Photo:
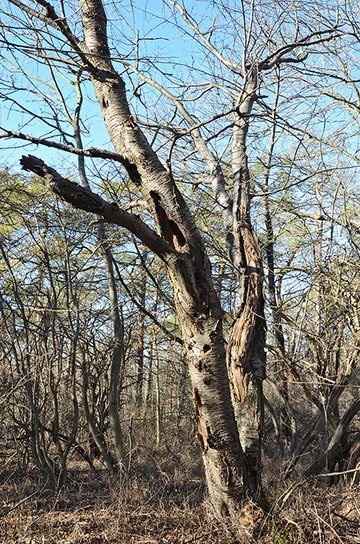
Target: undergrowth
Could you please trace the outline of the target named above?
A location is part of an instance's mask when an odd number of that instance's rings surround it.
[[[268,515],[251,502],[244,507],[238,527],[226,529],[212,521],[207,506],[205,482],[198,453],[192,447],[176,454],[167,451],[159,453],[139,449],[133,458],[132,467],[127,477],[110,474],[99,465],[95,472],[77,462],[70,467],[67,485],[54,491],[38,470],[22,471],[16,466],[9,453],[0,471],[0,544],[104,544],[244,544],[353,544],[360,543],[360,487],[346,482],[331,486],[318,482],[308,482],[301,485],[286,484],[279,479],[269,484],[266,493],[272,507]]]

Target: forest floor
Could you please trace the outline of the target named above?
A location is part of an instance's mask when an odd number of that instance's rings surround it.
[[[0,544],[9,544],[230,544],[333,544],[360,544],[360,485],[342,482],[333,487],[317,482],[283,484],[277,477],[268,485],[267,493],[273,509],[268,516],[251,503],[246,506],[247,537],[238,538],[235,530],[230,532],[212,522],[207,509],[205,484],[198,452],[193,447],[176,454],[168,451],[158,453],[140,450],[134,455],[129,476],[126,481],[115,475],[108,474],[100,465],[95,472],[79,462],[70,467],[67,486],[58,491],[51,490],[38,470],[21,471],[8,451],[0,455]]]

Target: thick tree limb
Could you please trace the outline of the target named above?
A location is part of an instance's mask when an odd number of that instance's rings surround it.
[[[318,474],[327,464],[331,467],[335,465],[336,461],[341,457],[345,434],[352,420],[360,410],[360,399],[357,399],[344,414],[335,431],[326,451],[305,473],[306,477]]]
[[[24,170],[32,172],[45,180],[48,187],[56,194],[76,208],[102,216],[107,222],[115,224],[125,228],[134,234],[152,251],[162,259],[165,263],[169,264],[173,257],[176,257],[177,253],[171,246],[137,216],[122,209],[115,203],[109,203],[100,196],[85,188],[63,177],[54,169],[45,164],[42,160],[34,156],[30,155],[21,157],[20,162]]]

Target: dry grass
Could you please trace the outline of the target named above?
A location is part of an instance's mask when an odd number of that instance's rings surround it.
[[[333,488],[317,482],[294,487],[280,483],[267,490],[273,507],[272,513],[266,517],[255,505],[249,503],[244,509],[241,523],[247,526],[248,536],[242,539],[236,536],[237,528],[230,532],[213,523],[207,513],[204,480],[198,454],[193,448],[176,455],[167,452],[153,453],[139,450],[133,461],[133,468],[127,482],[118,476],[110,475],[101,468],[95,473],[78,464],[71,467],[68,486],[58,492],[51,491],[40,473],[36,470],[24,473],[19,472],[12,460],[0,473],[1,482],[0,495],[0,544],[101,544],[105,543],[128,544],[240,544],[244,542],[251,544],[354,544],[360,542],[360,487],[341,484]]]

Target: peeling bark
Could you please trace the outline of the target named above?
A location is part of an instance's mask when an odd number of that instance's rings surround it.
[[[261,490],[261,437],[264,406],[262,384],[265,374],[265,329],[262,258],[258,241],[250,220],[250,178],[246,145],[249,118],[257,89],[258,79],[256,68],[252,69],[249,76],[243,99],[235,116],[232,150],[232,164],[234,180],[233,221],[233,235],[237,250],[234,265],[238,268],[241,303],[232,330],[228,350],[228,369],[235,414],[241,442],[251,475],[252,485],[257,489]]]
[[[112,66],[106,38],[106,18],[101,0],[80,0],[85,41],[80,45],[85,60],[84,65],[92,80],[100,107],[112,142],[130,177],[138,186],[147,202],[158,229],[157,234],[138,217],[119,208],[117,204],[107,202],[99,196],[63,178],[39,159],[30,156],[21,158],[23,167],[43,177],[54,192],[76,207],[100,215],[107,221],[123,226],[132,232],[165,263],[173,290],[175,307],[178,317],[190,371],[198,429],[198,436],[202,451],[209,494],[215,516],[223,521],[235,520],[244,503],[255,490],[240,442],[231,396],[226,361],[225,339],[222,329],[223,312],[212,281],[211,268],[204,244],[193,217],[174,181],[159,160],[131,115],[126,97],[124,82]],[[246,279],[248,298],[243,307],[243,317],[239,317],[237,328],[239,336],[233,336],[232,353],[239,352],[235,338],[240,338],[240,347],[252,351],[252,361],[256,359],[257,345],[256,341],[262,310],[251,299],[259,293],[259,275],[249,274],[253,265],[248,256]],[[240,229],[245,253],[254,251],[253,233],[244,226]],[[246,409],[252,405],[251,385],[246,384]],[[237,357],[247,373],[247,360]],[[253,383],[254,371],[249,382]]]
[[[133,165],[140,188],[152,212],[161,235],[177,252],[183,255],[183,259],[175,258],[175,266],[167,265],[175,296],[175,306],[182,325],[192,319],[197,323],[204,309],[209,313],[209,288],[213,299],[217,298],[212,287],[210,266],[201,238],[189,209],[171,177],[162,165],[131,115],[126,98],[124,83],[112,66],[107,46],[105,13],[99,0],[79,0],[82,9],[86,51],[90,53],[88,57],[97,69],[90,73],[106,125],[116,151]],[[251,470],[253,483],[258,487],[260,476],[260,430],[263,410],[262,387],[265,360],[264,351],[264,322],[262,284],[263,276],[259,246],[250,222],[249,205],[249,176],[245,143],[248,127],[248,121],[257,88],[257,72],[255,68],[249,72],[247,87],[235,118],[232,159],[234,177],[233,228],[232,236],[235,246],[232,256],[236,267],[241,270],[243,303],[231,338],[229,365],[230,380],[236,376],[233,386],[233,397],[238,427]],[[234,383],[239,383],[246,393],[246,398],[238,397]],[[183,338],[186,344],[188,335],[193,338],[195,331],[183,330]],[[202,434],[206,450],[206,438]],[[225,351],[222,355],[224,362],[226,358]],[[229,218],[227,213],[226,222],[228,227]]]

